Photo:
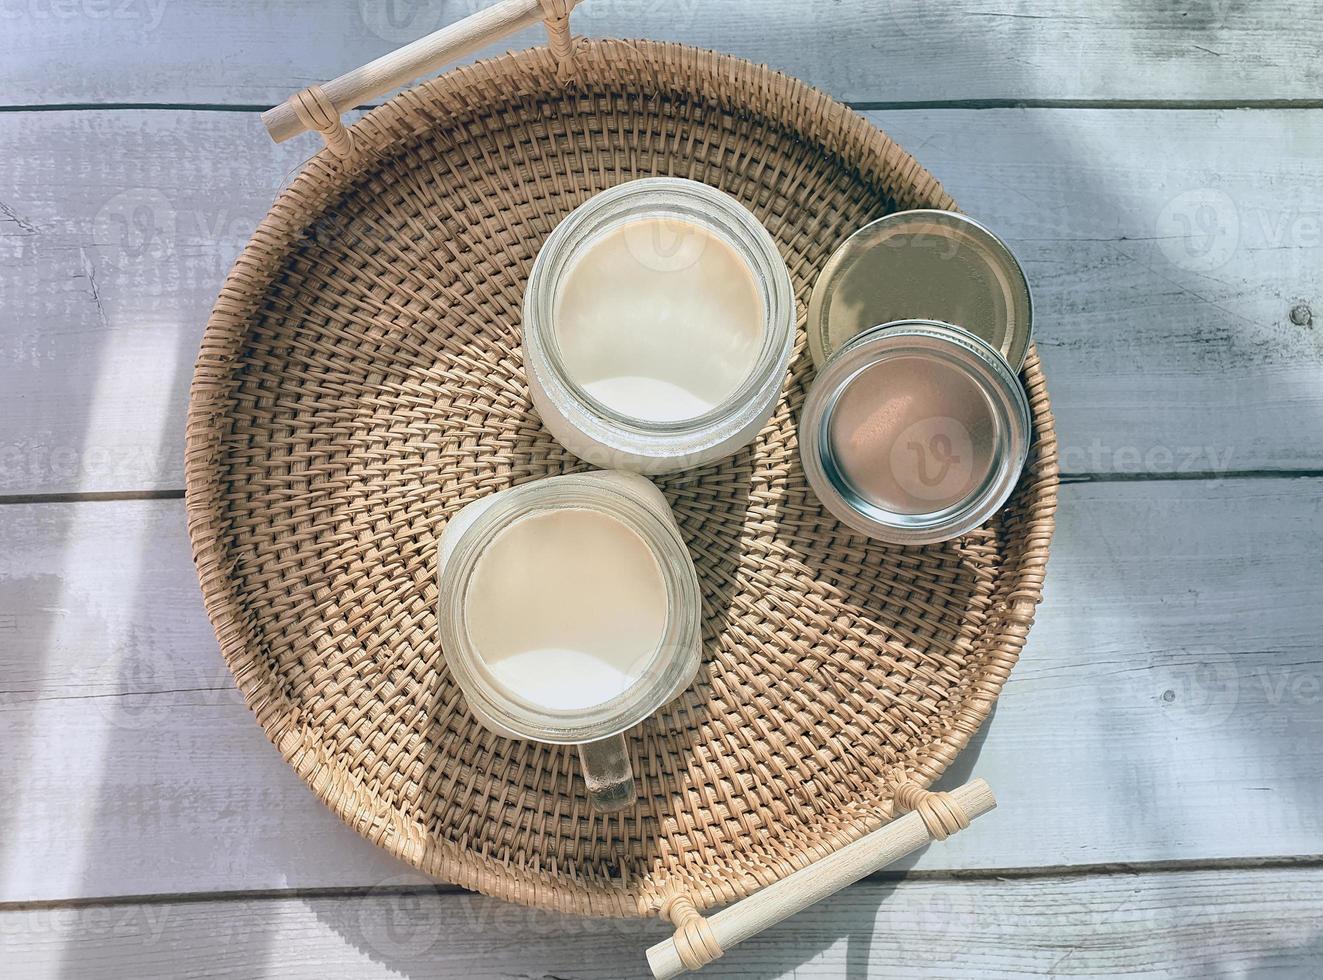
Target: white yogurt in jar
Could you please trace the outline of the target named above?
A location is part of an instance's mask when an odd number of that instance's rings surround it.
[[[666,627],[667,597],[661,570],[649,547],[636,533],[609,515],[586,509],[557,509],[522,518],[500,532],[477,561],[469,587],[466,610],[470,639],[497,682],[520,697],[552,710],[578,710],[604,703],[628,691],[655,655]]]
[[[795,302],[789,273],[770,234],[747,209],[730,196],[698,182],[674,178],[648,178],[619,185],[584,202],[556,227],[536,257],[525,296],[522,325],[524,365],[532,402],[546,428],[566,449],[593,465],[648,474],[669,473],[710,463],[736,453],[753,441],[776,407],[792,351],[795,331]]]
[[[751,269],[732,247],[698,223],[672,218],[643,218],[617,227],[590,244],[566,271],[559,295],[555,329],[565,370],[572,381],[607,408],[627,418],[656,422],[676,422],[703,416],[730,398],[752,372],[763,343],[765,312]]]

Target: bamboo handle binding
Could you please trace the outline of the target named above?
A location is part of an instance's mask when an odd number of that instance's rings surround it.
[[[322,133],[329,148],[339,156],[346,157],[353,151],[352,138],[339,119],[342,112],[401,87],[508,34],[543,20],[547,27],[551,49],[558,62],[560,75],[564,78],[573,68],[573,46],[569,28],[569,14],[580,0],[504,0],[325,83],[309,87],[277,106],[263,112],[261,118],[272,139],[279,144],[309,129]]]
[[[894,795],[898,808],[909,811],[876,831],[813,864],[708,917],[701,916],[687,895],[673,896],[660,911],[677,926],[675,936],[651,947],[646,953],[655,980],[670,980],[688,971],[700,969],[737,944],[893,862],[933,840],[943,840],[994,808],[997,803],[985,780],[977,779],[948,793],[931,793],[911,783],[900,786]]]

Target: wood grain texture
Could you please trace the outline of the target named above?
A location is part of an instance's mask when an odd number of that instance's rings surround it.
[[[1234,470],[1316,470],[1323,452],[1323,342],[1317,326],[1292,322],[1292,309],[1323,312],[1323,111],[932,110],[868,114],[937,174],[966,209],[1009,239],[1035,288],[1038,339],[1053,393],[1065,473],[1180,474]],[[0,229],[0,495],[181,488],[182,442],[188,380],[208,312],[226,272],[279,187],[310,148],[297,141],[274,148],[252,114],[124,111],[0,114]]]
[[[1323,870],[1310,867],[965,881],[916,880],[863,882],[753,938],[700,973],[704,978],[733,978],[1034,977],[1303,977],[1316,975],[1323,943]],[[111,980],[146,980],[193,976],[273,976],[311,980],[556,978],[560,980],[618,980],[647,977],[642,948],[666,930],[660,922],[579,919],[509,906],[480,896],[441,892],[403,880],[359,895],[113,905],[0,912],[0,964],[28,980],[94,976]]]
[[[1309,0],[1195,0],[1164,5],[1128,0],[1107,4],[1030,0],[994,5],[972,0],[933,4],[918,0],[837,0],[831,3],[773,0],[710,3],[703,0],[586,0],[572,18],[577,34],[681,41],[768,63],[847,100],[873,102],[979,99],[1317,99],[1323,77],[1314,42],[1323,28],[1323,12]],[[491,0],[362,0],[334,3],[304,0],[257,4],[242,0],[8,0],[4,6],[0,58],[9,68],[3,99],[14,104],[134,102],[272,105],[311,83],[324,81],[486,6]],[[545,42],[541,28],[523,31],[485,53]]]
[[[900,864],[926,869],[995,868],[1323,854],[1323,780],[1317,748],[1323,735],[1317,557],[1323,545],[1323,479],[1285,479],[1077,484],[1064,486],[1046,598],[1026,651],[985,730],[956,761],[948,786],[981,775],[995,789],[1000,807],[968,829]],[[375,885],[404,869],[335,821],[270,748],[234,690],[201,607],[184,529],[182,500],[1,506],[0,547],[0,782],[15,789],[0,795],[0,901],[253,889]]]
[[[278,758],[238,698],[201,610],[177,501],[0,506],[0,902],[159,892],[364,885],[363,895],[25,909],[0,911],[0,974],[35,978],[281,975],[293,977],[644,977],[643,949],[668,926],[566,919],[430,886],[334,820]],[[1003,809],[911,863],[931,870],[1323,853],[1318,568],[1321,481],[1307,479],[1068,485],[1041,620],[996,713],[951,777],[988,776]],[[1054,387],[1067,473],[1149,474],[1318,469],[1323,453],[1318,314],[1323,273],[1323,112],[922,111],[870,114],[941,178],[964,206],[1010,239],[1036,287],[1040,346]],[[0,495],[178,488],[188,376],[208,310],[226,270],[279,186],[317,139],[270,147],[252,113],[165,112],[0,113]],[[1022,0],[991,9],[983,2],[588,0],[574,20],[582,33],[681,40],[768,62],[852,102],[1319,99],[1321,8],[1307,0],[1098,5]],[[861,884],[763,934],[705,971],[707,977],[1038,976],[1317,976],[1323,959],[1323,871],[1302,868]],[[240,0],[0,0],[4,103],[269,105],[482,6],[487,0],[374,0],[253,4]],[[533,29],[498,47],[541,42]]]

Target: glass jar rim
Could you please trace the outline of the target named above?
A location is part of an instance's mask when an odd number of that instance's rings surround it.
[[[574,474],[514,486],[463,530],[440,574],[441,613],[440,630],[446,660],[475,712],[498,728],[541,741],[568,744],[604,739],[632,727],[671,699],[690,682],[699,656],[697,644],[689,641],[698,634],[699,588],[694,568],[682,539],[670,523],[624,491],[589,476]],[[591,511],[615,520],[642,539],[657,564],[666,592],[666,625],[656,647],[635,682],[615,698],[581,709],[554,709],[522,697],[495,678],[470,636],[467,621],[467,599],[478,560],[502,532],[525,518],[562,510]]]
[[[694,440],[691,451],[719,442],[758,416],[764,389],[773,384],[779,393],[793,349],[795,321],[793,286],[775,241],[756,217],[735,198],[707,184],[683,178],[657,177],[626,181],[588,199],[559,223],[540,250],[531,271],[524,306],[524,342],[531,368],[546,366],[548,375],[540,380],[557,401],[573,403],[593,424],[593,436],[607,445],[617,441],[613,436],[637,440]],[[563,276],[573,259],[606,232],[651,217],[673,217],[700,225],[734,250],[757,285],[763,310],[763,337],[756,360],[738,387],[712,409],[695,417],[667,422],[644,421],[615,411],[575,383],[566,370],[555,328],[556,308]]]
[[[854,336],[831,357],[814,382],[804,406],[799,427],[802,462],[809,482],[820,502],[847,526],[877,539],[894,543],[920,545],[949,540],[980,526],[1007,501],[1017,483],[1027,457],[1032,425],[1027,393],[1000,352],[981,337],[958,326],[938,321],[913,319],[879,324]],[[934,357],[965,374],[980,389],[988,406],[994,429],[992,464],[982,482],[954,505],[920,514],[901,514],[860,498],[835,463],[828,428],[841,395],[863,371],[886,360],[909,356]]]

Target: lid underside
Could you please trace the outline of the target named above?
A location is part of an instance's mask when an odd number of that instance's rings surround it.
[[[893,213],[859,229],[834,253],[818,279],[811,301],[808,321],[810,350],[819,369],[848,339],[877,324],[910,319],[934,320],[961,326],[996,347],[1016,371],[1021,367],[1032,335],[1032,304],[1027,282],[1013,255],[995,235],[965,216],[952,212],[923,210]]]

